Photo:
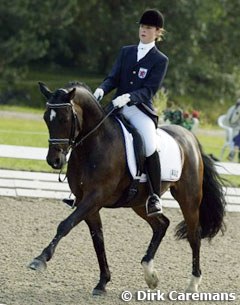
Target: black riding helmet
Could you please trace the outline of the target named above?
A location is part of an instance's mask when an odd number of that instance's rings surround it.
[[[159,10],[154,9],[150,9],[145,11],[140,19],[139,24],[149,25],[150,26],[154,26],[158,28],[163,28],[164,24],[164,18],[162,14]]]

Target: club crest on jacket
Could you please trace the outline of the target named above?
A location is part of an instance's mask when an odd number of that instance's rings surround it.
[[[148,69],[142,68],[142,66],[139,70],[138,75],[139,78],[144,79],[146,77]]]

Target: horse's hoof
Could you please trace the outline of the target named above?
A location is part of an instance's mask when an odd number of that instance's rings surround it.
[[[152,271],[152,273],[150,274],[145,274],[145,280],[147,284],[150,289],[154,289],[158,286],[159,280],[158,275],[156,271]]]
[[[28,268],[33,269],[31,270],[41,271],[45,270],[47,267],[46,261],[45,263],[44,261],[37,259],[33,259],[33,260],[28,266]]]
[[[154,268],[154,265],[153,260],[147,261],[142,260],[142,262],[141,262],[144,272],[144,277],[147,284],[150,289],[154,289],[158,286],[159,280],[158,274],[157,273]]]
[[[102,296],[106,295],[106,290],[102,290],[95,288],[94,287],[92,294],[94,296]]]
[[[201,277],[197,277],[193,275],[192,274],[189,285],[188,286],[185,291],[187,293],[193,293],[198,292],[198,288],[201,282],[202,277],[200,276]]]

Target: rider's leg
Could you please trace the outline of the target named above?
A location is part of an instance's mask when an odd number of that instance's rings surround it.
[[[150,179],[150,181],[152,188],[152,193],[148,198],[146,206],[148,216],[153,216],[157,214],[162,213],[162,203],[160,197],[160,193],[161,193],[160,189],[161,179],[161,170],[159,156],[157,151],[155,151],[152,155],[146,158],[146,168],[148,175],[148,179]]]
[[[153,190],[153,195],[151,191],[146,204],[146,209],[149,216],[152,216],[156,214],[162,213],[162,205],[160,197],[161,171],[160,162],[157,151],[157,143],[156,128],[154,123],[150,117],[149,117],[135,106],[127,107],[129,106],[124,106],[122,113],[138,131],[141,136],[142,136],[145,148],[146,163],[146,167],[148,172],[148,176]]]

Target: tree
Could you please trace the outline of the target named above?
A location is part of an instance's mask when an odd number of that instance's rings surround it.
[[[138,40],[138,27],[137,22],[143,11],[147,8],[159,8],[165,16],[165,25],[166,33],[164,41],[160,43],[160,49],[167,54],[170,60],[168,72],[164,84],[169,90],[172,95],[192,95],[222,99],[225,95],[231,96],[240,89],[240,76],[239,51],[240,31],[238,31],[238,21],[240,13],[239,0],[218,0],[214,1],[200,0],[143,0],[136,1],[114,0],[85,0],[47,0],[40,2],[36,0],[1,0],[0,5],[0,71],[2,78],[15,79],[32,63],[55,64],[62,66],[76,67],[81,71],[99,74],[106,74],[111,67],[121,46],[127,44],[135,44]]]
[[[76,0],[51,1],[23,0],[13,1],[15,0],[1,0],[0,5],[0,71],[2,78],[11,81],[21,77],[23,72],[27,69],[29,63],[33,61],[47,56],[48,52],[55,47],[54,43],[58,40],[57,33],[63,31],[74,21],[74,13],[76,12],[77,2]]]

